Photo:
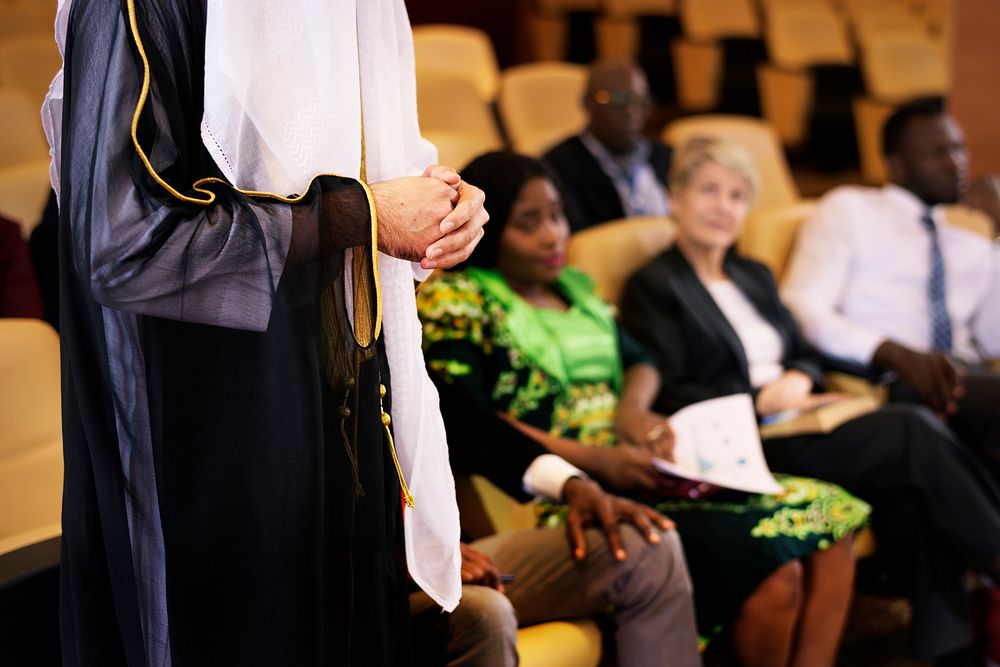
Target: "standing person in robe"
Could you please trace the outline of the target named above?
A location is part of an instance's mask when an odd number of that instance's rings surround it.
[[[460,591],[457,511],[436,393],[423,368],[412,286],[418,260],[422,270],[450,266],[471,253],[486,219],[482,193],[433,163],[434,149],[420,138],[416,122],[411,34],[402,0],[306,1],[283,7],[256,0],[63,0],[57,17],[57,38],[65,58],[42,113],[53,150],[53,183],[59,194],[65,462],[61,608],[62,653],[66,665],[406,664],[409,660],[407,573],[445,609],[456,606]]]

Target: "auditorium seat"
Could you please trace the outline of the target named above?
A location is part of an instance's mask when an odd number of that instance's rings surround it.
[[[473,84],[482,99],[488,103],[495,101],[499,86],[499,69],[491,40],[485,32],[472,27],[442,24],[428,24],[413,27],[414,56],[417,69],[429,72],[436,72],[467,80]]]
[[[694,137],[720,137],[739,143],[749,151],[760,175],[761,188],[754,199],[754,210],[794,203],[800,199],[797,187],[793,179],[784,151],[773,126],[765,120],[751,117],[722,114],[693,116],[674,121],[665,128],[662,137],[663,141],[677,148]]]
[[[617,305],[626,282],[631,275],[647,262],[668,248],[673,242],[675,235],[674,225],[668,218],[654,217],[633,217],[602,223],[571,235],[567,253],[568,262],[586,273],[594,280],[597,293],[609,303]]]
[[[570,63],[548,62],[514,66],[503,71],[498,105],[502,121],[515,151],[539,157],[555,143],[582,130],[587,123],[583,103],[588,70],[586,66]]]

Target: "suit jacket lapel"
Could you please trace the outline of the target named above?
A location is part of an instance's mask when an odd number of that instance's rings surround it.
[[[749,375],[748,364],[743,346],[737,334],[708,291],[678,248],[674,246],[667,252],[666,259],[676,270],[674,274],[677,278],[675,286],[675,291],[678,298],[686,307],[688,312],[697,320],[702,328],[717,335],[725,344],[736,358],[745,381],[749,384]]]

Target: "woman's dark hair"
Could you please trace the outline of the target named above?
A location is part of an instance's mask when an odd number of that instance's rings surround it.
[[[533,179],[542,178],[549,180],[560,190],[558,179],[547,164],[537,159],[510,151],[496,151],[481,155],[470,162],[461,172],[462,179],[482,189],[486,196],[485,207],[491,218],[484,228],[484,235],[470,257],[464,262],[456,266],[456,270],[471,266],[490,268],[495,267],[499,251],[500,238],[509,218],[514,203],[525,184]]]

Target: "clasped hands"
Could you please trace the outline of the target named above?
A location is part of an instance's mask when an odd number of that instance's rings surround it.
[[[372,184],[371,189],[378,213],[379,227],[378,247],[380,251],[396,258],[419,262],[423,269],[449,268],[467,259],[483,235],[483,225],[490,219],[484,207],[485,196],[482,190],[463,181],[453,168],[431,164],[420,177],[403,177]]]

